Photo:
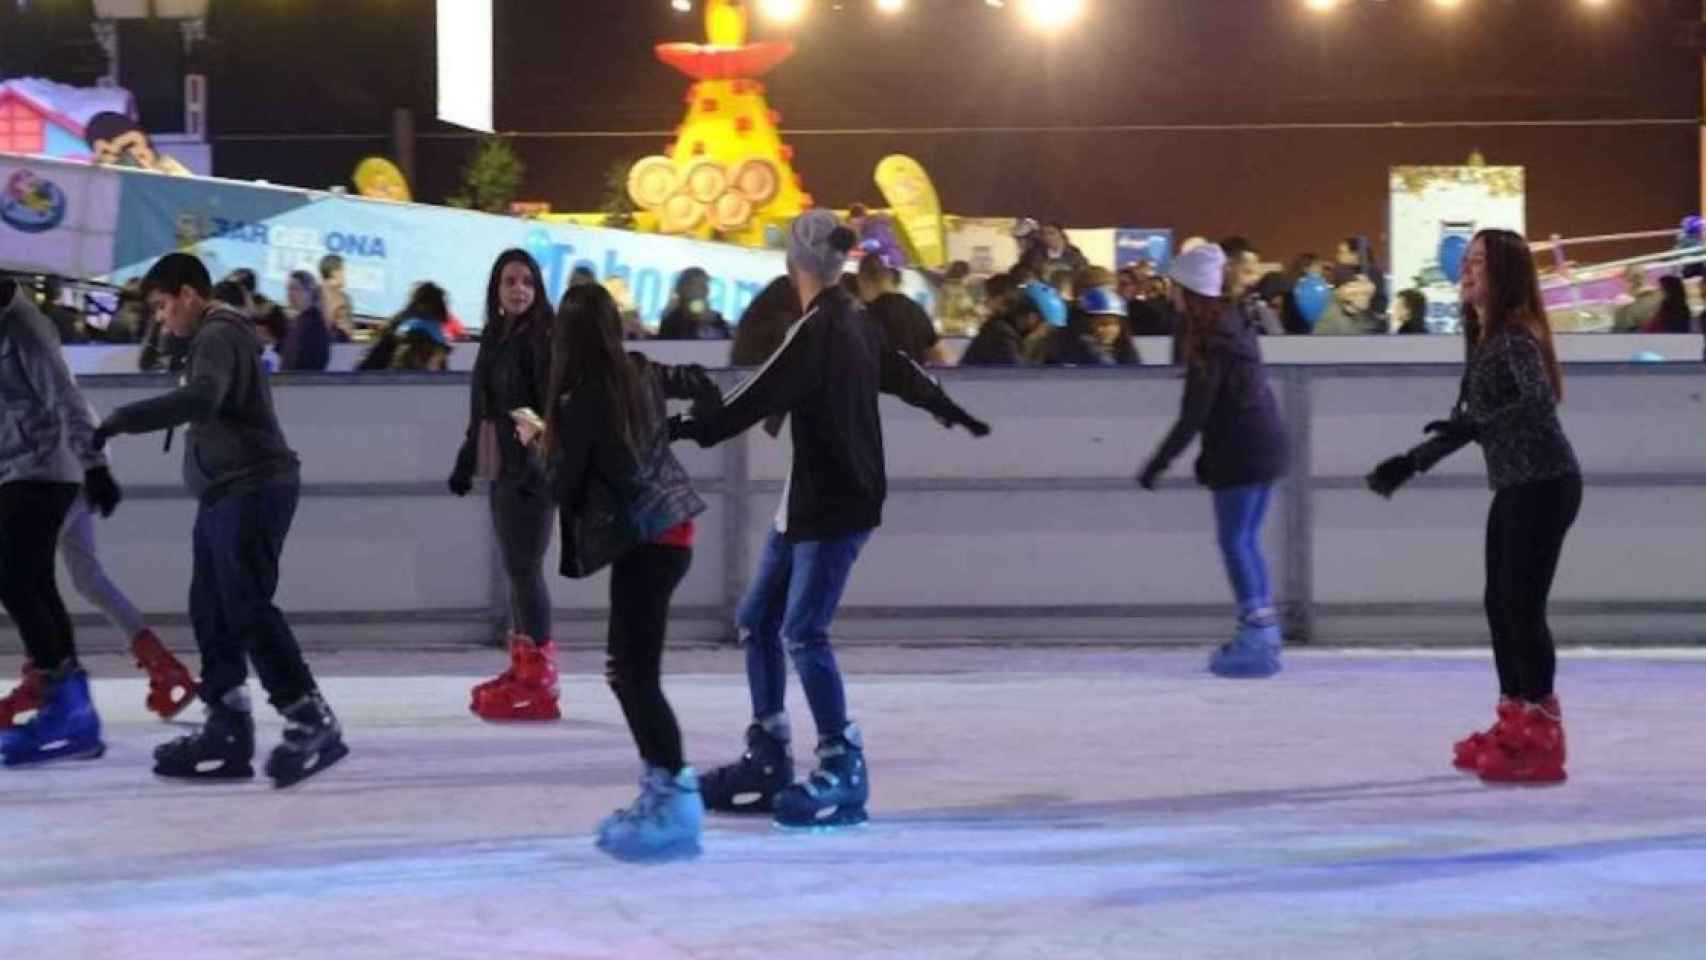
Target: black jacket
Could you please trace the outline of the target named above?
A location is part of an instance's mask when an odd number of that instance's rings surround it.
[[[895,291],[879,296],[865,307],[866,314],[881,330],[889,346],[922,363],[929,360],[931,351],[941,340],[928,313],[911,298]]]
[[[183,461],[183,474],[187,487],[207,504],[230,492],[255,489],[267,482],[299,476],[299,459],[287,445],[275,412],[268,375],[261,361],[263,347],[250,318],[223,304],[216,304],[205,313],[201,328],[193,337],[182,389],[115,409],[104,425],[106,433],[131,434],[151,432],[190,423]]]
[[[729,394],[720,411],[679,421],[676,433],[708,447],[740,433],[770,416],[789,414],[794,458],[784,496],[782,533],[792,541],[829,540],[870,530],[880,525],[887,488],[878,392],[888,392],[950,424],[959,423],[977,432],[983,426],[960,408],[920,366],[885,345],[880,332],[845,291],[835,286],[818,295],[800,321],[790,329],[783,345],[761,368]]]
[[[692,313],[685,305],[677,304],[661,317],[657,340],[725,340],[730,338],[730,328],[720,312],[710,310],[697,314]]]
[[[624,507],[619,527],[632,533],[634,544],[648,543],[706,510],[705,504],[694,491],[687,472],[671,451],[667,427],[666,399],[692,400],[703,413],[721,404],[717,387],[701,367],[653,364],[640,354],[630,354],[630,359],[639,371],[649,403],[649,425],[638,439],[638,456],[625,439],[615,434],[608,392],[599,385],[573,391],[558,399],[557,439],[551,453],[549,469],[564,545],[573,542],[570,526],[582,506],[588,482],[604,482],[616,493],[612,501]]]
[[[472,478],[476,469],[478,431],[483,420],[494,423],[500,456],[499,482],[529,489],[544,489],[544,463],[520,444],[510,411],[525,407],[544,417],[547,408],[550,368],[550,322],[542,315],[517,331],[508,320],[487,329],[481,341],[472,377],[469,421],[456,463],[456,475]]]
[[[1139,353],[1123,320],[1122,335],[1110,346],[1105,346],[1093,336],[1091,317],[1075,307],[1071,310],[1067,326],[1051,330],[1046,362],[1050,365],[1093,366],[1140,364],[1141,360]]]
[[[1025,339],[1008,314],[998,314],[986,320],[963,354],[959,362],[960,366],[1017,366],[1025,363]]]
[[[734,332],[731,350],[731,365],[737,367],[755,367],[760,365],[781,346],[788,330],[801,315],[799,299],[788,277],[780,277],[765,288],[744,311]]]
[[[1286,472],[1288,455],[1286,434],[1276,401],[1263,368],[1254,317],[1237,305],[1225,307],[1219,325],[1209,338],[1206,359],[1187,365],[1185,390],[1178,421],[1154,453],[1147,470],[1164,470],[1187,446],[1201,432],[1203,447],[1194,471],[1199,482],[1213,490],[1274,481]]]

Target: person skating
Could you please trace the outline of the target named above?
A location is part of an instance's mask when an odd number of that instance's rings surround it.
[[[161,258],[144,277],[148,305],[175,335],[192,340],[182,388],[119,408],[95,431],[98,443],[113,435],[147,433],[189,423],[182,468],[187,487],[199,498],[193,532],[193,575],[189,600],[190,614],[202,660],[200,696],[208,711],[201,729],[156,748],[154,772],[163,777],[194,780],[252,778],[255,731],[245,682],[250,659],[271,703],[287,721],[282,740],[267,759],[266,772],[277,787],[288,787],[332,765],[348,753],[339,724],[319,690],[283,613],[274,604],[281,554],[297,508],[300,489],[299,462],[280,429],[252,320],[237,310],[211,299],[212,285],[204,264],[194,256],[177,252]]]
[[[1582,497],[1581,468],[1556,411],[1562,395],[1562,378],[1531,252],[1520,234],[1487,229],[1476,236],[1466,254],[1460,286],[1467,358],[1459,396],[1449,419],[1426,425],[1427,441],[1380,464],[1367,478],[1371,490],[1387,498],[1406,482],[1470,443],[1480,443],[1494,495],[1486,529],[1484,598],[1500,692],[1494,725],[1454,744],[1454,766],[1491,782],[1554,783],[1565,780],[1566,749],[1560,704],[1555,694],[1556,652],[1545,611],[1566,536],[1578,515]]]
[[[722,811],[773,811],[778,825],[800,827],[846,825],[865,821],[869,787],[860,730],[848,717],[843,683],[828,634],[856,558],[880,520],[887,487],[877,393],[889,392],[981,437],[989,428],[959,407],[916,364],[894,351],[837,282],[856,238],[829,213],[818,211],[797,217],[789,231],[787,266],[806,314],[789,329],[782,346],[754,374],[729,394],[723,409],[671,420],[671,435],[711,447],[774,415],[788,415],[793,448],[792,466],[772,533],[738,614],[738,628],[745,648],[754,719],[747,732],[748,752],[736,763],[708,772],[700,783],[706,806]],[[789,723],[784,709],[786,678],[784,640],[806,694],[818,732],[818,769],[801,783],[793,784]]]
[[[8,440],[0,455],[0,600],[21,635],[28,657],[20,686],[0,702],[0,758],[7,767],[28,766],[60,760],[97,758],[104,753],[99,717],[90,697],[88,677],[77,660],[72,625],[57,586],[54,558],[59,532],[82,483],[83,494],[102,515],[111,515],[122,497],[108,470],[88,408],[67,367],[51,323],[11,279],[0,279],[0,430]],[[15,726],[18,713],[34,710],[29,721]]]
[[[1195,472],[1198,481],[1212,491],[1218,541],[1238,608],[1235,637],[1213,653],[1208,668],[1220,677],[1264,678],[1280,672],[1283,641],[1259,537],[1274,483],[1287,469],[1287,443],[1283,424],[1262,363],[1255,316],[1225,295],[1227,258],[1219,246],[1203,244],[1179,256],[1170,268],[1176,305],[1185,321],[1179,341],[1180,358],[1187,372],[1179,419],[1140,472],[1139,484],[1153,491],[1168,466],[1200,432],[1202,445]]]
[[[524,408],[546,416],[552,313],[537,262],[527,252],[513,248],[499,255],[491,270],[486,297],[485,325],[471,381],[469,422],[447,485],[456,496],[468,495],[477,476],[488,483],[491,516],[508,584],[511,630],[507,639],[511,663],[498,677],[473,687],[469,710],[483,719],[493,721],[543,721],[560,719],[556,645],[551,640],[551,601],[543,570],[555,506],[550,496],[541,457],[518,441],[511,413]]]
[[[685,763],[679,725],[661,686],[661,669],[670,600],[691,565],[695,517],[706,509],[668,442],[666,398],[695,400],[703,411],[721,404],[720,392],[702,368],[664,366],[623,350],[621,310],[604,287],[589,284],[569,290],[560,307],[552,336],[551,404],[542,441],[559,510],[564,575],[579,579],[610,563],[607,678],[644,763],[640,793],[632,805],[606,818],[598,828],[598,846],[617,859],[661,860],[696,856],[704,811],[695,771]],[[534,427],[524,422],[517,427],[524,446],[536,441]]]

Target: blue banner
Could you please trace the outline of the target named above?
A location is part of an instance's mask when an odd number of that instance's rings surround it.
[[[1145,228],[1120,228],[1115,231],[1115,269],[1122,269],[1146,260],[1154,264],[1158,271],[1164,271],[1170,263],[1173,250],[1173,231],[1169,229]]]

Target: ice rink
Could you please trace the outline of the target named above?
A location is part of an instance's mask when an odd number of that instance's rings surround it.
[[[591,845],[593,824],[633,795],[638,765],[593,650],[565,656],[564,722],[527,727],[483,725],[466,712],[467,686],[502,667],[500,652],[315,657],[354,752],[341,766],[289,793],[255,783],[201,788],[154,781],[147,753],[174,732],[143,714],[141,678],[116,657],[91,661],[111,749],[102,761],[1,774],[0,942],[8,956],[68,958],[764,958],[1324,958],[1706,957],[1706,654],[1651,652],[1566,655],[1559,674],[1570,749],[1570,783],[1551,789],[1491,789],[1449,768],[1451,740],[1491,720],[1492,670],[1484,654],[1378,651],[1293,653],[1286,673],[1272,681],[1226,682],[1201,673],[1199,652],[1073,648],[859,648],[843,652],[854,713],[865,729],[873,786],[871,825],[835,835],[782,834],[764,820],[711,818],[699,861],[651,868],[613,863]],[[690,760],[703,769],[736,757],[748,705],[736,651],[672,651],[666,683],[683,721]],[[810,745],[810,721],[796,686],[790,693],[799,744]],[[267,712],[262,749],[277,740],[278,722]]]

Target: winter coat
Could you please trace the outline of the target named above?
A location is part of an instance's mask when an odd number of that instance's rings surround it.
[[[1026,364],[1025,346],[1027,337],[1020,333],[1008,314],[999,314],[988,318],[967,347],[959,362],[960,366],[1016,366]]]
[[[299,460],[288,446],[276,416],[268,376],[262,362],[263,346],[249,317],[224,304],[215,304],[205,312],[199,331],[194,335],[181,389],[116,409],[104,425],[115,434],[148,433],[190,423],[183,459],[185,485],[204,503],[210,503],[231,492],[251,490],[271,481],[298,476]]]
[[[106,458],[94,446],[95,423],[65,361],[52,323],[12,281],[0,281],[0,388],[0,484],[18,482],[81,483],[86,470],[106,465]]]
[[[1186,385],[1177,422],[1152,456],[1148,469],[1164,470],[1200,432],[1203,444],[1194,471],[1199,482],[1213,490],[1275,481],[1286,472],[1288,457],[1286,430],[1263,366],[1255,318],[1243,308],[1231,304],[1223,309],[1218,326],[1208,336],[1206,356],[1186,365]]]
[[[657,340],[727,340],[731,336],[728,324],[719,312],[711,311],[696,314],[687,309],[686,305],[678,304],[662,315]]]
[[[1510,326],[1476,346],[1464,374],[1459,399],[1452,418],[1467,420],[1475,429],[1474,441],[1465,436],[1435,437],[1409,452],[1418,469],[1425,471],[1472,441],[1482,444],[1490,487],[1496,491],[1535,482],[1581,475],[1578,459],[1557,415],[1557,401],[1538,341],[1525,330]]]
[[[624,509],[616,528],[630,532],[632,544],[650,543],[702,513],[707,507],[693,489],[688,473],[671,450],[667,426],[666,399],[695,400],[701,410],[713,409],[722,401],[717,387],[701,367],[656,365],[637,353],[628,356],[639,372],[648,402],[648,424],[638,441],[638,456],[622,436],[615,435],[608,393],[601,385],[580,388],[559,398],[557,430],[549,464],[552,491],[558,507],[563,544],[574,543],[573,524],[583,506],[588,483],[603,482],[615,495],[608,500]]]
[[[879,527],[888,488],[877,393],[885,391],[950,423],[967,423],[970,417],[913,361],[889,347],[853,298],[838,286],[820,292],[802,318],[791,327],[781,348],[758,370],[730,393],[720,411],[682,420],[677,434],[709,447],[777,414],[788,414],[792,442],[792,462],[776,529],[792,542],[837,539]]]
[[[547,317],[541,315],[517,330],[508,318],[490,326],[482,337],[472,376],[469,421],[457,459],[456,474],[471,477],[475,474],[480,424],[491,423],[495,430],[499,456],[498,482],[533,491],[544,490],[545,478],[543,461],[519,443],[510,411],[525,407],[542,416],[547,409],[550,368],[550,324]]]
[[[300,313],[290,321],[290,331],[282,351],[287,370],[312,372],[325,371],[330,365],[332,338],[332,330],[328,325],[324,314],[319,308],[312,307]]]
[[[885,293],[865,306],[865,313],[881,330],[889,346],[922,363],[928,361],[940,338],[928,313],[913,300],[901,293]]]
[[[1051,365],[1096,366],[1128,365],[1141,363],[1141,359],[1135,344],[1126,332],[1110,346],[1103,344],[1091,334],[1091,318],[1075,307],[1070,312],[1067,327],[1051,330],[1047,363]]]

